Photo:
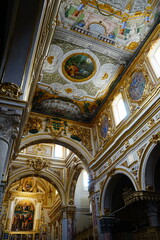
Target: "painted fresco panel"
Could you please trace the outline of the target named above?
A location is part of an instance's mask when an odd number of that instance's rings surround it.
[[[94,60],[87,54],[81,53],[77,53],[70,56],[66,59],[64,60],[63,67],[63,72],[65,76],[71,80],[75,81],[76,80],[85,81],[92,77],[94,72],[95,66]]]

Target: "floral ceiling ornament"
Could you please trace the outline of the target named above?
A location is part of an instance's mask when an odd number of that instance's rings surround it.
[[[28,159],[28,163],[30,167],[33,167],[36,171],[40,171],[44,168],[49,166],[50,163],[49,160],[42,158],[35,157],[37,158],[33,159]]]
[[[46,120],[46,131],[49,131],[51,136],[54,138],[57,138],[62,136],[63,133],[65,136],[66,132],[67,122],[57,118],[49,118],[47,119]]]
[[[34,146],[33,147],[33,152],[38,155],[44,154],[46,151],[46,150],[43,145],[39,144]]]

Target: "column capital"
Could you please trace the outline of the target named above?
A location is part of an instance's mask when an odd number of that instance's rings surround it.
[[[62,215],[63,217],[61,218],[74,218],[76,210],[76,207],[74,206],[66,206],[61,208]]]

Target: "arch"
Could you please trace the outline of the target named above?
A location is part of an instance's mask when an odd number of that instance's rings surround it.
[[[154,177],[155,167],[159,157],[160,157],[160,146],[157,144],[153,142],[152,142],[148,144],[148,145],[144,151],[141,160],[139,170],[139,175],[140,185],[142,190],[146,190],[147,185],[155,186],[154,185]]]
[[[88,189],[85,187],[84,183],[84,179],[85,169],[83,169],[80,173],[77,179],[77,181],[75,189],[74,200],[74,204],[76,208],[75,219],[75,233],[77,233],[84,230],[84,228],[88,228],[90,224],[90,208],[89,193]],[[82,220],[83,218],[83,222]]]
[[[93,158],[91,154],[87,151],[85,147],[84,147],[79,143],[78,142],[66,137],[56,138],[56,139],[52,137],[52,136],[46,133],[41,133],[39,134],[35,134],[32,136],[26,136],[21,142],[20,151],[25,148],[32,145],[42,143],[52,143],[61,145],[67,148],[73,152],[79,157],[86,167],[88,166],[89,162],[91,162]]]
[[[16,205],[14,206],[14,210],[12,214],[11,231],[31,231],[35,228],[32,227],[34,227],[35,203],[33,200],[29,199],[24,199],[24,198],[22,199],[16,199]],[[25,221],[26,219],[26,223]],[[21,220],[23,221],[20,221]]]
[[[77,164],[73,170],[71,174],[70,180],[69,181],[67,185],[67,197],[66,195],[67,203],[70,204],[74,204],[74,198],[75,190],[76,186],[74,181],[78,182],[77,181],[77,180],[81,172],[84,168],[85,167],[81,164]]]
[[[44,171],[38,172],[38,173],[33,170],[26,168],[23,171],[21,167],[20,169],[13,174],[14,175],[9,176],[7,188],[6,188],[5,192],[6,194],[8,190],[12,183],[17,182],[15,181],[19,180],[23,178],[30,177],[39,177],[44,179],[51,183],[57,190],[59,192],[62,202],[63,206],[64,205],[66,204],[66,200],[65,191],[63,186],[61,182],[53,173],[54,172]],[[4,198],[5,200],[5,195]]]
[[[109,209],[111,208],[112,200],[112,195],[115,188],[118,182],[120,176],[124,176],[130,182],[130,186],[128,187],[132,186],[132,189],[137,190],[138,188],[137,184],[136,184],[132,175],[128,172],[123,169],[119,168],[114,171],[114,175],[108,176],[107,177],[103,186],[103,187],[100,198],[100,211],[101,215],[104,215],[105,213],[105,209]],[[109,193],[108,195],[108,199],[106,199],[107,193]]]

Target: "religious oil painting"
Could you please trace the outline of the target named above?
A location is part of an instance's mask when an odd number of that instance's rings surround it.
[[[107,137],[108,129],[108,117],[105,115],[103,115],[101,120],[100,133],[101,137],[105,139]]]
[[[142,96],[145,88],[146,80],[142,72],[136,72],[132,75],[132,79],[129,89],[129,94],[132,100],[136,100],[134,101],[141,99]]]
[[[95,69],[96,67],[94,59],[88,54],[84,53],[75,53],[71,55],[64,60],[62,66],[63,70],[63,74],[70,80],[77,82],[79,81],[80,82],[85,81],[91,78],[94,74],[96,69]]]
[[[34,206],[32,202],[23,200],[18,203],[15,208],[13,220],[12,225],[12,231],[32,231],[33,229],[34,210]]]

